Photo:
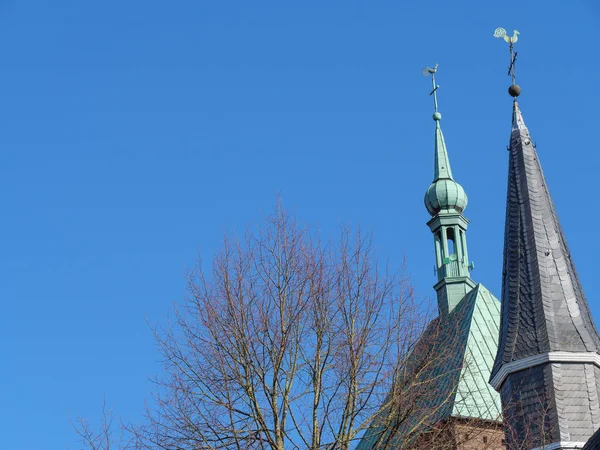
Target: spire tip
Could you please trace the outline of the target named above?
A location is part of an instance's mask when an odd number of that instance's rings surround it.
[[[435,81],[435,75],[438,69],[439,64],[438,66],[437,62],[433,68],[426,67],[422,70],[422,74],[425,76],[431,75],[432,79],[432,91],[430,92],[430,96],[433,96],[434,104],[434,112],[433,119],[438,122],[441,118],[441,114],[438,113],[437,91],[439,88]]]
[[[495,31],[493,36],[497,38],[501,38],[509,44],[510,58],[510,62],[507,75],[511,77],[512,81],[512,85],[508,89],[509,94],[514,98],[518,97],[521,91],[520,87],[516,84],[515,79],[515,65],[517,58],[517,53],[514,49],[514,45],[518,39],[519,31],[515,30],[512,37],[508,35],[504,28],[497,28]]]

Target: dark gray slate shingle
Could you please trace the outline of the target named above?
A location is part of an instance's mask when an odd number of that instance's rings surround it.
[[[600,340],[594,324],[545,180],[534,144],[524,123],[518,104],[515,100],[510,148],[505,233],[502,300],[499,348],[492,371],[493,378],[505,364],[552,352],[567,352],[600,353]],[[506,422],[514,437],[507,436],[510,445],[513,439],[520,440],[528,428],[534,428],[543,422],[544,433],[548,442],[569,441],[585,442],[599,426],[598,390],[600,386],[600,374],[594,365],[587,363],[569,363],[560,362],[544,364],[510,374],[500,388],[504,408],[507,414]]]

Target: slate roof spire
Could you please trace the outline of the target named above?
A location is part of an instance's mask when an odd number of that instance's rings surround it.
[[[466,233],[469,221],[462,214],[468,203],[467,195],[461,185],[454,180],[451,169],[446,145],[440,124],[442,116],[438,109],[437,92],[439,88],[435,81],[435,75],[438,69],[437,63],[433,68],[425,68],[422,73],[426,76],[431,75],[432,79],[432,94],[434,102],[433,120],[435,121],[434,162],[434,178],[425,195],[424,202],[428,212],[432,217],[428,224],[434,236],[435,256],[435,271],[438,281],[434,287],[437,293],[440,315],[443,316],[452,311],[465,295],[476,286],[470,278]]]
[[[509,167],[504,244],[501,320],[498,352],[491,375],[491,384],[501,395],[507,425],[511,431],[507,434],[508,448],[533,448],[551,445],[553,449],[581,448],[600,425],[600,339],[596,330],[549,191],[536,150],[514,94],[510,143]],[[533,442],[521,442],[527,435]]]

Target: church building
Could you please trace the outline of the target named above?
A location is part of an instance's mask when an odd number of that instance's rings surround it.
[[[405,362],[397,391],[392,394],[358,445],[358,449],[539,450],[600,450],[600,341],[544,176],[536,147],[525,124],[517,99],[521,90],[515,82],[516,53],[512,50],[518,34],[510,37],[500,28],[494,34],[509,43],[511,59],[509,70],[513,82],[508,91],[513,100],[504,240],[501,303],[482,285],[472,281],[467,246],[466,192],[454,178],[441,128],[437,101],[436,68],[426,68],[423,74],[432,76],[435,132],[434,179],[425,196],[425,205],[431,217],[427,224],[433,235],[437,281],[435,286],[440,314],[429,324]]]

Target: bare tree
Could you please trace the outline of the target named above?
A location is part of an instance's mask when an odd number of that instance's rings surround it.
[[[534,448],[544,448],[557,440],[560,436],[556,422],[552,420],[553,411],[552,410],[553,398],[547,387],[542,382],[532,388],[528,379],[534,376],[530,373],[540,367],[534,367],[525,370],[520,374],[521,378],[513,392],[509,403],[503,405],[506,439],[509,450],[528,450]]]
[[[125,429],[121,426],[117,437],[115,434],[115,428],[113,425],[113,417],[112,410],[109,410],[106,404],[106,400],[104,400],[102,410],[102,419],[98,431],[84,418],[80,417],[75,420],[73,424],[76,432],[80,436],[80,441],[84,448],[90,450],[123,450],[129,447],[130,442],[126,442],[125,435]]]
[[[408,356],[400,362],[393,387],[387,400],[360,446],[360,450],[409,449],[427,449],[431,450],[475,448],[479,450],[490,449],[497,450],[503,448],[500,405],[486,405],[487,399],[478,393],[479,382],[474,383],[476,377],[482,377],[480,361],[476,361],[466,345],[469,334],[470,310],[473,306],[462,302],[450,316],[436,318],[430,322]],[[459,392],[458,387],[465,376],[469,383],[469,392]],[[477,416],[481,410],[487,410],[486,419]]]
[[[262,229],[247,233],[242,240],[225,239],[222,252],[215,258],[210,276],[199,265],[189,278],[189,297],[185,306],[176,310],[174,327],[156,333],[165,362],[166,376],[157,381],[160,389],[155,408],[148,412],[148,424],[136,430],[136,435],[147,447],[193,449],[204,448],[265,448],[281,450],[285,448],[326,448],[347,449],[369,424],[392,388],[399,361],[409,350],[420,333],[423,318],[404,273],[391,273],[377,264],[369,237],[343,228],[339,242],[324,244],[278,207]]]
[[[452,396],[447,390],[435,403],[428,402],[443,378],[460,376],[460,366],[449,362],[458,357],[455,342],[457,335],[439,320],[429,323],[426,340],[421,336],[431,317],[427,302],[417,302],[403,268],[393,272],[378,262],[369,236],[343,227],[338,240],[324,242],[277,206],[263,227],[247,232],[241,239],[225,237],[222,250],[214,259],[210,273],[199,262],[188,278],[188,296],[183,306],[176,307],[172,326],[154,330],[164,362],[164,375],[157,379],[156,397],[147,410],[145,424],[128,428],[131,437],[126,448],[147,449],[343,449],[354,448],[367,429],[382,443],[378,448],[393,448],[391,436],[400,429],[412,436],[431,429],[443,435],[448,428],[431,426]],[[108,447],[93,447],[91,440],[86,448],[108,450]],[[86,436],[96,436],[87,428],[81,428]]]

